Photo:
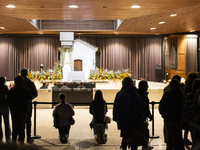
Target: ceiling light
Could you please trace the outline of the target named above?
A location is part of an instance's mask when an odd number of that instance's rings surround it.
[[[6,5],[7,8],[15,8],[15,5]]]
[[[0,27],[0,29],[5,29],[5,27]]]
[[[134,5],[130,8],[140,8],[142,6],[136,5]]]
[[[195,30],[191,30],[190,32],[195,32]]]
[[[170,17],[178,16],[177,15],[177,14],[171,14]]]
[[[161,22],[158,23],[160,24],[164,24],[166,22],[163,21]]]
[[[189,34],[191,35],[187,35],[186,37],[194,38],[198,38],[198,36],[193,34]]]
[[[149,28],[152,30],[156,29],[156,27],[151,27],[153,28]]]
[[[69,8],[78,8],[78,6],[76,5],[70,5]]]

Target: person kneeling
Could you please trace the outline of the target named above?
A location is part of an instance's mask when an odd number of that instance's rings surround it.
[[[60,93],[59,96],[58,96],[61,102],[62,103],[57,104],[54,109],[53,112],[54,122],[56,122],[56,128],[58,128],[60,141],[62,143],[67,143],[67,140],[69,136],[69,131],[71,126],[70,123],[70,119],[75,113],[71,104],[66,102],[65,103],[66,98],[66,94],[62,93]],[[54,125],[55,127],[55,124]]]
[[[105,100],[103,98],[102,92],[99,90],[97,90],[95,94],[95,98],[94,99],[90,104],[90,114],[94,115],[93,116],[93,122],[92,120],[93,124],[94,134],[96,141],[100,144],[105,144],[107,140],[107,134],[105,134],[106,123],[105,122],[105,115],[107,112],[107,106]]]

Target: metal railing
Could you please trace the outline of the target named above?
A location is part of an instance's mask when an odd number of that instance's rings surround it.
[[[34,139],[38,139],[42,137],[40,135],[36,135],[36,112],[37,104],[57,104],[60,102],[39,102],[35,101],[33,102],[34,106],[34,135],[30,136],[34,138]],[[155,104],[159,104],[159,102],[157,102],[151,101],[153,102],[148,103],[152,105],[152,117],[153,115],[152,124],[152,135],[148,137],[151,138],[159,138],[159,136],[155,135],[154,132],[155,131],[154,128],[154,106]],[[89,103],[69,103],[75,106],[78,106],[76,105],[80,106],[80,105],[84,106],[88,106],[91,104]],[[113,103],[105,103],[108,105],[113,105]]]

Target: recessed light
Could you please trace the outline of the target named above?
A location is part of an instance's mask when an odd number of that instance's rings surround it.
[[[191,30],[190,32],[195,32],[195,30]]]
[[[177,14],[171,14],[170,17],[178,16],[177,15]]]
[[[142,6],[136,5],[134,5],[130,8],[140,8]]]
[[[149,28],[152,30],[156,29],[156,27],[151,27],[153,28]]]
[[[5,29],[5,27],[0,27],[0,29]]]
[[[6,5],[7,8],[15,8],[15,5]]]
[[[164,24],[166,22],[163,21],[161,22],[158,23],[160,24]]]
[[[70,5],[69,8],[78,8],[78,6],[76,5]]]
[[[199,36],[192,34],[190,34],[185,37],[196,38]]]

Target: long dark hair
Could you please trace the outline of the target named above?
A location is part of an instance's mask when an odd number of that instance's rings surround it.
[[[103,101],[104,101],[102,91],[101,90],[97,90],[95,94],[94,101],[97,101],[95,102],[99,101],[98,102]]]
[[[5,79],[2,75],[0,78],[0,88],[4,88],[3,87],[5,84]]]

